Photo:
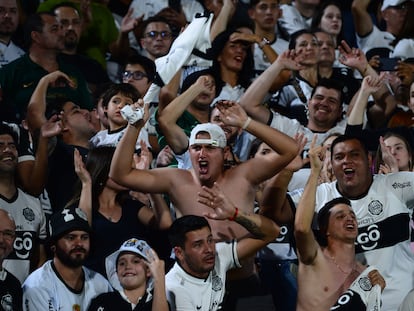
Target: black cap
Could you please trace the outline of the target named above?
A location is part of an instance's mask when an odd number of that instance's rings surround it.
[[[61,211],[55,213],[51,216],[49,224],[49,238],[52,240],[57,240],[65,234],[69,232],[77,230],[84,231],[89,233],[91,232],[91,228],[88,223],[86,214],[76,205],[65,208]]]

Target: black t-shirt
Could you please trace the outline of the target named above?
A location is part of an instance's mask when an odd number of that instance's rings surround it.
[[[16,311],[22,311],[22,290],[20,281],[13,275],[9,272],[7,270],[3,269],[0,273],[3,278],[3,273],[7,275],[4,280],[0,280],[0,311],[7,311],[11,310]]]

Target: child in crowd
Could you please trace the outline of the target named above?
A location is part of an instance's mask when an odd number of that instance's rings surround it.
[[[113,146],[115,147],[121,138],[127,125],[127,121],[121,116],[121,109],[127,105],[131,105],[136,102],[141,98],[141,95],[136,88],[129,84],[125,83],[113,84],[102,96],[102,104],[104,112],[108,119],[109,128],[105,130],[99,131],[95,136],[91,138],[90,142],[93,147],[104,146]],[[136,150],[140,150],[140,142],[143,141],[150,147],[148,139],[148,132],[144,129],[142,129],[136,143]]]
[[[89,311],[100,310],[149,310],[160,311],[169,310],[165,292],[165,275],[164,262],[158,258],[156,253],[145,241],[132,238],[123,243],[119,249],[106,258],[106,269],[109,280],[115,291],[101,294],[92,300],[88,309]]]

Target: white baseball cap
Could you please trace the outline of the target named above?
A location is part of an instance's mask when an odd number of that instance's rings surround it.
[[[409,0],[384,0],[381,9],[381,11],[383,11],[389,7],[392,6],[397,6],[406,2],[411,1]]]
[[[202,123],[194,127],[191,133],[189,141],[189,145],[191,146],[195,144],[207,144],[216,147],[222,148],[226,147],[227,143],[226,137],[224,132],[221,127],[215,124],[211,123]],[[210,138],[208,139],[205,138],[201,139],[195,137],[201,132],[205,132],[209,134]]]
[[[137,239],[135,238],[131,238],[124,242],[119,249],[110,255],[106,257],[105,264],[107,276],[109,281],[113,288],[121,292],[123,289],[119,281],[117,273],[117,264],[118,258],[121,253],[128,252],[134,253],[140,256],[145,260],[148,261],[148,252],[151,248],[146,241]],[[153,288],[153,282],[152,277],[147,281],[147,292]]]

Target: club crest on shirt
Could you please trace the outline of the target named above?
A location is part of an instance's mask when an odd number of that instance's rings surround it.
[[[213,269],[212,283],[212,287],[213,291],[218,291],[222,290],[223,286],[223,283],[219,275],[216,274],[214,270]]]
[[[22,212],[24,217],[26,220],[31,222],[35,219],[35,215],[32,209],[28,207],[25,207]]]
[[[9,294],[7,294],[1,297],[1,306],[3,310],[8,311],[13,311],[13,297]]]
[[[367,277],[361,277],[359,281],[358,282],[359,285],[362,290],[366,291],[370,291],[372,289],[372,285],[370,279]]]
[[[369,213],[375,216],[380,215],[383,211],[383,205],[380,201],[376,200],[374,200],[370,202],[368,206]]]

